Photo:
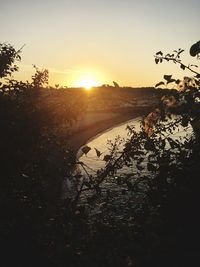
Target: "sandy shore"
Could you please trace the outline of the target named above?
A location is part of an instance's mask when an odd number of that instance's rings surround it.
[[[133,114],[128,114],[130,113],[125,114],[113,113],[101,113],[101,116],[97,115],[99,114],[92,113],[85,115],[83,120],[80,120],[71,130],[71,134],[69,138],[68,139],[68,144],[70,149],[76,153],[80,147],[87,143],[88,140],[100,133],[108,129],[118,125],[131,119],[133,119],[139,116],[144,115],[144,110],[142,111],[138,111]]]

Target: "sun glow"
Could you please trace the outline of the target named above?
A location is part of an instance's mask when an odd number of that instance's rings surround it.
[[[82,87],[86,89],[86,90],[90,90],[92,87],[99,86],[100,84],[100,83],[91,78],[84,78],[82,79],[76,83],[78,87]]]
[[[79,87],[84,88],[87,90],[89,90],[93,87],[97,87],[101,85],[103,83],[99,81],[103,80],[102,79],[102,75],[98,74],[100,73],[94,70],[88,70],[86,71],[79,71],[83,73],[80,73],[80,75],[76,76],[74,80],[74,83],[75,87]]]

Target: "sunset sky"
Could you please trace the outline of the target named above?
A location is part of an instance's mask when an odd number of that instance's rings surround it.
[[[184,58],[185,63],[195,63],[188,56],[188,50],[193,43],[200,40],[200,0],[170,0],[166,1],[160,0],[47,0],[7,0],[0,3],[0,17],[1,33],[0,42],[8,42],[18,49],[24,44],[20,66],[20,71],[16,77],[23,80],[29,80],[33,72],[32,63],[41,68],[49,68],[51,85],[57,84],[69,86],[78,86],[80,81],[87,79],[92,79],[98,84],[112,84],[113,80],[124,86],[153,86],[162,79],[163,74],[173,74],[178,78],[188,74],[170,62],[159,65],[155,65],[153,56],[157,51],[170,52],[180,47],[186,50]]]

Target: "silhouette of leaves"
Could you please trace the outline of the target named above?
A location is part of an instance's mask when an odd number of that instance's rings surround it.
[[[84,146],[81,150],[86,156],[88,153],[91,149],[92,148],[88,146]]]
[[[181,69],[185,70],[186,66],[183,64],[181,64],[180,67]]]
[[[165,75],[163,76],[164,78],[168,83],[172,78],[172,75]]]
[[[163,85],[164,85],[166,84],[162,81],[158,83],[154,86],[157,87]]]
[[[98,149],[94,148],[96,153],[97,157],[100,157],[102,154]]]
[[[197,56],[200,52],[200,41],[197,42],[191,46],[190,51],[189,51],[191,56],[193,57]]]
[[[105,155],[103,160],[107,162],[111,159],[111,155]]]
[[[160,56],[158,55],[163,56],[163,53],[160,51],[155,54],[158,56]]]

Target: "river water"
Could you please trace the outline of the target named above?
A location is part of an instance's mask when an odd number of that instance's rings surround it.
[[[104,156],[109,153],[109,141],[113,142],[119,137],[122,139],[127,140],[128,136],[127,126],[130,125],[128,126],[134,125],[136,131],[139,131],[140,127],[141,117],[137,117],[107,130],[104,132],[94,137],[90,140],[87,142],[87,146],[91,148],[91,149],[86,155],[82,153],[82,146],[79,150],[77,156],[81,162],[82,162],[87,166],[90,168],[88,169],[89,173],[95,172],[101,168],[105,166],[105,161],[103,161]],[[97,153],[95,149],[97,149],[101,154],[99,158],[97,155]]]
[[[114,142],[118,136],[125,141],[129,138],[127,126],[133,126],[136,131],[140,130],[141,121],[141,117],[137,117],[112,128],[96,136],[87,142],[87,146],[91,148],[87,155],[82,153],[82,148],[85,146],[79,149],[77,156],[78,161],[84,163],[84,168],[81,167],[77,168],[78,172],[86,176],[91,175],[95,176],[98,170],[99,170],[105,166],[104,156],[109,153],[109,141]],[[127,190],[127,186],[123,184],[119,186],[115,179],[118,177],[114,177],[112,181],[108,180],[104,182],[103,187],[104,188],[102,192],[107,192],[103,195],[105,196],[108,191],[112,192],[112,201],[106,206],[107,212],[106,214],[113,214],[111,216],[118,220],[126,217],[130,213],[130,209],[134,208],[138,201],[138,199],[141,199],[141,194],[132,193]],[[170,136],[175,139],[180,137],[184,143],[185,138],[189,139],[192,135],[192,128],[188,127],[187,129],[181,126]],[[90,213],[96,216],[102,213],[102,203],[106,203],[105,199],[102,198],[99,203],[99,205],[94,205],[92,211],[90,208]],[[118,173],[119,177],[122,173],[134,175],[138,172],[134,166],[122,168]],[[91,192],[87,191],[87,192],[81,195],[80,200],[85,206],[88,206],[88,198]],[[70,191],[70,187],[73,188],[73,183],[67,181],[68,192],[67,195],[69,196]],[[101,154],[97,156],[97,150]],[[142,173],[142,175],[148,175],[148,173]],[[146,172],[145,168],[142,172]],[[71,190],[72,195],[74,190]],[[121,146],[123,149],[123,142]],[[130,207],[127,209],[127,205]]]
[[[98,170],[105,166],[105,162],[103,159],[105,155],[109,153],[109,141],[114,142],[117,137],[119,137],[125,141],[129,138],[127,127],[128,126],[134,126],[136,131],[140,130],[141,121],[142,117],[138,117],[133,119],[116,126],[100,134],[88,141],[87,146],[91,148],[91,149],[86,155],[82,153],[82,146],[79,150],[77,156],[81,162],[82,162],[87,166],[89,167],[87,171],[91,174],[94,174]],[[181,138],[184,140],[190,136],[191,136],[192,130],[191,126],[185,128],[181,126],[179,126],[175,132],[169,136],[174,139],[178,139]],[[99,158],[97,155],[96,148],[101,154]],[[127,172],[131,170],[126,169],[126,173]]]

